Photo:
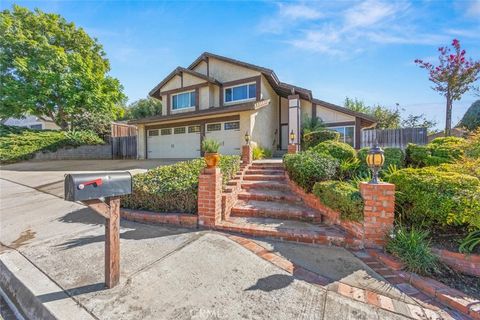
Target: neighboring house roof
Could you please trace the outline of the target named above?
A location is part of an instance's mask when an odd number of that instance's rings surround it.
[[[243,103],[230,106],[226,106],[221,108],[212,108],[189,112],[186,112],[164,116],[159,115],[128,121],[132,124],[137,124],[146,123],[154,121],[160,123],[166,121],[176,120],[180,119],[201,117],[206,116],[229,113],[232,112],[239,112],[252,110],[256,110],[262,108],[266,106],[270,103],[270,99],[265,99],[263,100]]]
[[[149,95],[152,96],[163,86],[175,76],[178,75],[183,72],[204,80],[205,80],[210,83],[218,85],[222,84],[217,80],[212,77],[210,77],[192,70],[181,67],[178,67],[173,71],[156,86],[149,92]]]
[[[280,81],[274,71],[270,69],[230,58],[207,52],[203,52],[187,69],[180,67],[178,67],[163,80],[153,89],[149,93],[151,96],[172,78],[181,72],[186,72],[215,84],[220,85],[222,84],[215,79],[194,71],[193,70],[198,64],[211,58],[217,59],[229,63],[253,70],[257,71],[263,74],[269,83],[278,95],[286,98],[290,95],[297,94],[304,100],[311,101],[326,108],[354,116],[359,118],[368,123],[372,124],[377,121],[374,117],[358,112],[353,111],[347,108],[336,105],[320,100],[313,98],[311,90],[286,83]],[[213,109],[218,113],[221,109]],[[163,119],[167,116],[160,116],[159,118]],[[201,111],[196,111],[195,114],[197,114]]]

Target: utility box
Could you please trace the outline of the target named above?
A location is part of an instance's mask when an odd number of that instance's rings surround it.
[[[130,194],[132,193],[132,175],[126,171],[124,172],[101,172],[93,173],[67,174],[65,177],[64,191],[65,189],[65,200],[70,201],[82,201],[96,199],[101,199]]]

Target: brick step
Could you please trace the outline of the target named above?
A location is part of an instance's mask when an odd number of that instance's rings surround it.
[[[248,190],[250,190],[254,189],[258,191],[259,190],[281,190],[290,191],[289,187],[286,183],[277,181],[243,181],[241,185],[243,189]]]
[[[297,203],[302,202],[302,199],[292,192],[285,190],[258,189],[253,188],[253,189],[241,191],[238,195],[238,199],[245,200],[271,201],[275,201]]]
[[[306,221],[314,223],[322,223],[322,215],[300,204],[280,202],[263,201],[253,200],[238,200],[237,202],[231,211],[231,216],[240,217],[257,217],[290,220]]]
[[[284,170],[280,170],[262,169],[250,169],[246,171],[246,174],[253,175],[258,175],[262,174],[271,175],[284,175],[285,171]]]
[[[281,175],[263,175],[257,174],[259,175],[244,175],[243,179],[245,180],[256,181],[285,181],[285,176]]]
[[[314,244],[325,245],[333,245],[346,247],[356,249],[361,247],[361,241],[350,236],[346,232],[335,226],[316,225],[305,222],[276,219],[262,218],[238,217],[230,217],[228,220],[222,221],[214,228],[221,230],[253,236],[274,238],[281,240]]]
[[[264,165],[252,164],[249,168],[249,169],[254,170],[284,170],[284,169],[283,165]]]

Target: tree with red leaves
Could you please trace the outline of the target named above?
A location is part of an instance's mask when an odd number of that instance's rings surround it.
[[[452,42],[453,51],[450,47],[441,47],[437,50],[440,52],[439,59],[439,65],[437,66],[425,61],[418,59],[414,62],[429,72],[429,80],[434,83],[433,89],[446,97],[446,117],[445,136],[451,136],[452,109],[453,101],[460,100],[462,95],[468,90],[473,88],[473,84],[478,78],[480,71],[480,61],[474,61],[465,57],[466,51],[461,49],[460,43],[456,38]]]

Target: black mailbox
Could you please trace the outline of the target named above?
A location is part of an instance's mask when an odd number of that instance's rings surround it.
[[[79,201],[97,199],[124,195],[132,193],[132,177],[130,173],[125,171],[126,172],[102,172],[73,174],[67,174],[65,177],[65,183],[64,187],[65,193],[65,200],[70,201]]]

